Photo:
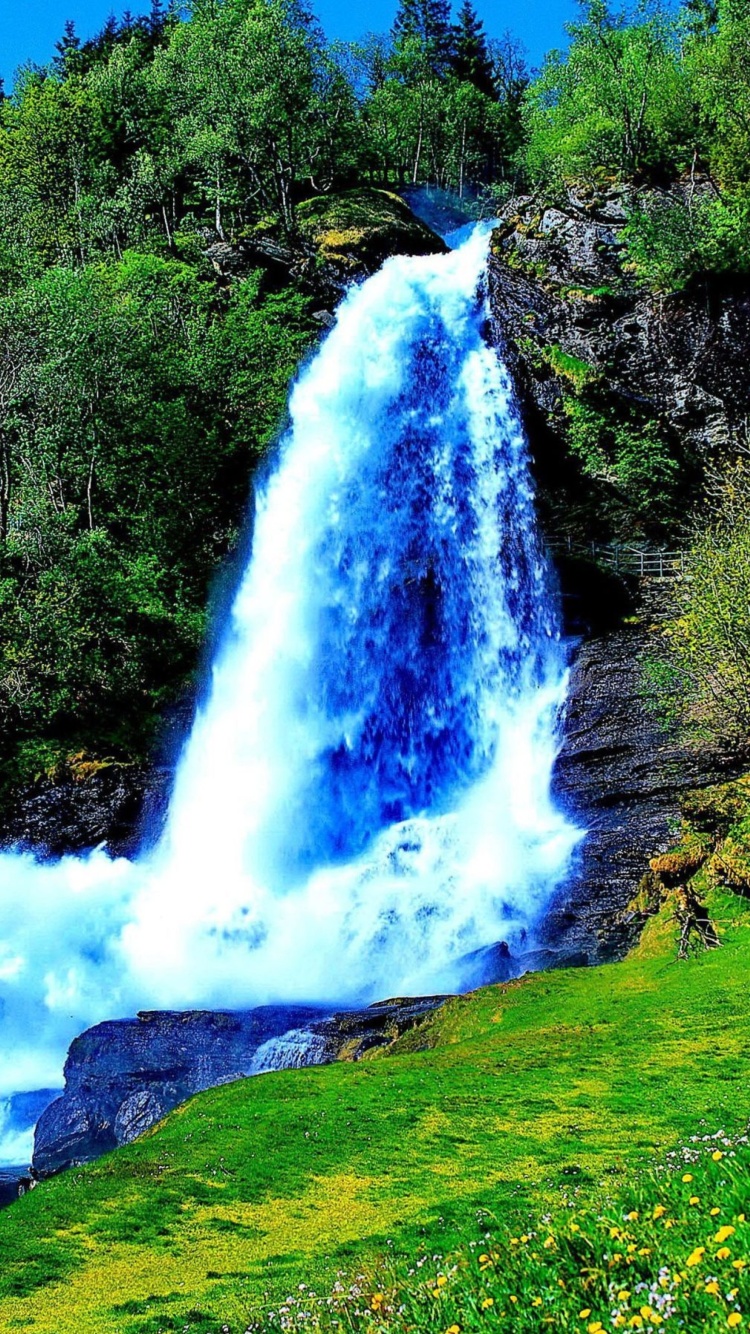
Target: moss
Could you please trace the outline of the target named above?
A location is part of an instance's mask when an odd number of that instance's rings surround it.
[[[360,188],[330,196],[319,196],[306,201],[298,207],[297,220],[301,234],[313,247],[322,261],[348,271],[373,272],[387,257],[398,254],[418,254],[439,253],[445,249],[443,242],[424,224],[417,219],[405,203],[396,195],[384,190]]]

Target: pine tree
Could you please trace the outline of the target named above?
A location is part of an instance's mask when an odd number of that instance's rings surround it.
[[[460,80],[471,83],[487,96],[494,99],[497,95],[493,72],[493,67],[482,22],[479,18],[471,0],[463,0],[456,25],[453,32],[453,55],[452,64],[454,72]]]
[[[151,5],[148,23],[149,34],[155,39],[160,38],[164,30],[166,23],[166,14],[164,9],[163,0],[151,0]]]
[[[418,40],[422,44],[426,58],[435,73],[445,74],[450,66],[453,49],[453,34],[450,19],[450,0],[399,0],[399,6],[392,30],[393,40],[397,43],[409,38]]]
[[[66,20],[64,27],[63,36],[56,44],[55,48],[58,53],[53,62],[56,69],[64,78],[75,71],[80,62],[80,54],[81,42],[75,30],[75,23],[71,20]]]

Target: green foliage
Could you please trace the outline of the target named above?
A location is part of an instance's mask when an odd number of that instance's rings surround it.
[[[527,106],[529,140],[526,161],[533,178],[549,186],[573,178],[608,173],[627,179],[670,177],[682,167],[689,148],[693,117],[691,95],[673,29],[658,9],[640,9],[630,17],[612,11],[603,0],[588,0],[579,21],[568,26],[571,43],[567,57],[556,51],[548,58],[540,76],[530,90]]]
[[[679,1311],[729,1313],[732,1303],[705,1291],[708,1277],[719,1276],[722,1295],[737,1286],[747,1307],[747,1277],[731,1261],[748,1257],[740,1212],[746,1212],[746,1149],[732,1143],[747,1127],[743,1093],[750,1071],[745,1022],[750,971],[750,911],[744,899],[717,889],[709,901],[724,947],[675,963],[677,928],[669,905],[649,920],[641,947],[622,964],[539,974],[451,1001],[389,1050],[359,1062],[271,1074],[218,1088],[195,1098],[132,1146],[46,1183],[0,1216],[0,1327],[13,1329],[33,1318],[38,1334],[139,1334],[176,1329],[240,1334],[291,1295],[309,1311],[309,1287],[328,1295],[342,1270],[358,1285],[363,1302],[345,1302],[355,1328],[398,1328],[389,1315],[393,1287],[407,1306],[413,1329],[446,1331],[454,1321],[470,1329],[506,1310],[505,1328],[535,1330],[552,1314],[560,1329],[587,1328],[577,1313],[591,1308],[591,1323],[609,1309],[610,1284],[636,1295],[636,1283],[658,1284],[660,1268],[668,1263]],[[735,1227],[728,1258],[715,1259],[720,1243],[708,1243],[722,1225]],[[380,1326],[370,1305],[375,1292],[383,1292],[389,1307]],[[699,1265],[686,1263],[698,1246],[707,1247]],[[511,1317],[509,1295],[528,1298]],[[485,1296],[495,1304],[478,1314]]]
[[[52,268],[0,302],[0,328],[4,346],[0,374],[0,721],[4,738],[0,782],[23,781],[79,747],[125,756],[144,754],[159,711],[191,679],[204,633],[207,593],[216,565],[234,541],[253,467],[276,433],[293,369],[313,336],[308,299],[293,290],[261,297],[257,274],[220,298],[212,279],[177,260],[127,252],[120,262],[80,269]]]
[[[740,187],[721,195],[703,192],[696,200],[682,193],[641,199],[633,210],[625,232],[630,260],[640,279],[653,289],[666,292],[682,290],[698,275],[725,276],[750,274],[750,191]]]
[[[561,369],[560,373],[581,384],[580,394],[565,394],[564,403],[569,448],[581,464],[585,474],[611,490],[615,510],[620,505],[647,527],[667,526],[674,519],[681,480],[680,457],[672,442],[666,439],[659,423],[646,416],[637,408],[607,395],[605,386],[591,383],[578,367]]]
[[[715,478],[706,522],[691,551],[688,577],[680,587],[680,615],[667,630],[666,641],[668,653],[681,678],[682,712],[686,723],[715,744],[745,754],[750,748],[750,470],[744,458]]]

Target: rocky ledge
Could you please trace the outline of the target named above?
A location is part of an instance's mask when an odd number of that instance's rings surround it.
[[[208,1088],[275,1069],[359,1059],[368,1049],[389,1044],[447,998],[441,997],[390,1000],[361,1010],[333,1012],[310,1006],[266,1006],[243,1012],[145,1012],[131,1020],[105,1022],[83,1033],[71,1046],[65,1068],[65,1092],[44,1111],[36,1127],[33,1160],[34,1179],[43,1178],[68,1167],[88,1162],[142,1134],[181,1102]]]

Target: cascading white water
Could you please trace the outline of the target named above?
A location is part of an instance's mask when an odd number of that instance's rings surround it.
[[[291,427],[257,505],[252,555],[234,602],[207,692],[179,766],[166,829],[157,849],[135,863],[110,860],[103,851],[46,866],[14,853],[0,856],[0,985],[3,997],[0,1091],[49,1083],[69,1038],[87,1024],[147,1005],[244,1005],[271,1000],[352,1001],[461,985],[462,959],[472,950],[532,927],[564,873],[578,833],[553,806],[549,791],[565,677],[554,592],[536,534],[527,454],[506,371],[484,338],[485,302],[479,294],[488,239],[478,233],[449,255],[393,260],[344,301],[334,328],[291,394]]]

